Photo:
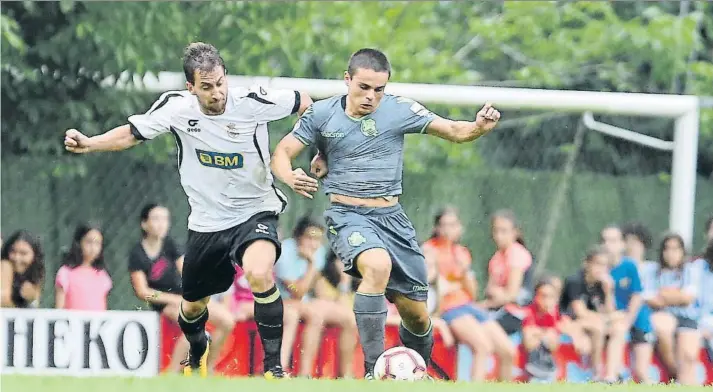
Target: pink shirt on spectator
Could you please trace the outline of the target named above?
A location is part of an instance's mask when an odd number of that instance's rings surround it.
[[[65,293],[65,309],[76,310],[99,311],[103,311],[107,310],[107,295],[112,287],[112,283],[111,279],[106,271],[84,266],[72,268],[63,265],[59,270],[56,277],[56,286],[63,289]]]
[[[503,288],[507,287],[509,277],[512,270],[526,271],[532,265],[532,257],[529,251],[522,245],[516,242],[511,245],[505,250],[497,250],[490,260],[488,268],[489,272],[489,279],[493,281],[496,285]]]
[[[507,289],[510,273],[515,270],[524,273],[532,266],[532,255],[522,244],[515,242],[504,250],[497,250],[490,260],[488,267],[489,276],[488,279],[493,282],[496,286]],[[515,304],[511,303],[504,306],[508,312],[515,314],[522,314],[521,309]]]

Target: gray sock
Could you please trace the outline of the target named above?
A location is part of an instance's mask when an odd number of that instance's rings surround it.
[[[385,334],[385,327],[387,315],[387,311],[386,300],[384,294],[365,294],[357,292],[354,301],[354,311],[361,345],[363,349],[365,362],[365,372],[369,373],[373,371],[374,364],[384,350]]]
[[[429,320],[430,324],[427,331],[423,334],[419,335],[413,333],[406,328],[402,322],[399,328],[399,335],[403,345],[417,352],[425,361],[426,365],[430,364],[431,353],[434,342],[433,341],[433,325]]]

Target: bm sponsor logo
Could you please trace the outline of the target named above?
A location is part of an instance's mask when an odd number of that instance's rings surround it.
[[[223,153],[207,151],[196,149],[197,156],[200,163],[204,166],[222,169],[235,169],[243,167],[243,156],[238,153]]]

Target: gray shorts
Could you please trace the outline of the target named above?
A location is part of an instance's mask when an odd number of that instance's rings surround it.
[[[346,273],[361,279],[355,262],[358,255],[369,249],[376,248],[385,249],[391,257],[392,265],[391,273],[387,287],[387,295],[394,292],[400,293],[413,300],[426,301],[428,294],[427,273],[425,259],[417,240],[415,229],[400,205],[383,208],[360,207],[333,203],[323,214],[328,227],[327,234],[331,248],[344,264]]]

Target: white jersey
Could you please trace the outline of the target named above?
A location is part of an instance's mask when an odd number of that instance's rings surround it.
[[[183,188],[191,208],[188,224],[190,230],[198,232],[217,232],[233,227],[246,221],[252,216],[260,212],[283,213],[287,202],[287,197],[274,186],[270,166],[268,122],[281,119],[297,112],[300,105],[300,93],[290,90],[271,90],[258,86],[250,88],[229,88],[225,112],[220,115],[206,115],[200,110],[197,98],[187,91],[172,91],[164,93],[145,114],[130,116],[128,120],[133,134],[138,140],[146,140],[171,131],[177,142],[179,172]]]

